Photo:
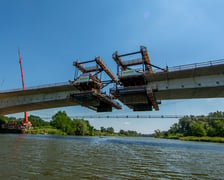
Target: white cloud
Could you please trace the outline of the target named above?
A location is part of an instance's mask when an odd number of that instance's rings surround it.
[[[123,123],[126,125],[130,125],[130,122],[127,121]]]

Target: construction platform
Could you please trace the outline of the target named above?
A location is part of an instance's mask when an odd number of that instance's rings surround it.
[[[93,110],[97,112],[111,112],[113,107],[117,109],[121,109],[121,105],[112,99],[112,97],[108,95],[97,92],[93,90],[92,91],[88,91],[77,93],[70,94],[72,95],[70,97],[72,102],[73,100],[82,106],[86,107]]]
[[[204,98],[220,98],[224,97],[224,60],[220,59],[206,62],[183,65],[172,67],[160,68],[154,69],[153,73],[148,72],[150,71],[145,71],[142,75],[146,83],[141,85],[134,85],[134,82],[129,83],[133,77],[130,76],[130,79],[126,78],[127,82],[110,90],[111,94],[113,95],[129,107],[135,111],[144,110],[152,110],[151,106],[156,110],[159,108],[158,105],[161,104],[161,100],[183,99]]]
[[[80,91],[79,93],[71,93],[70,98],[81,105],[96,111],[99,112],[111,112],[113,107],[117,109],[121,109],[121,105],[114,100],[111,96],[106,94],[102,92],[102,89],[111,83],[116,83],[116,84],[120,83],[118,81],[112,72],[106,66],[102,59],[99,57],[97,57],[93,60],[82,62],[76,61],[72,64],[76,67],[76,71],[74,80],[69,83]],[[105,80],[102,80],[102,73],[106,73],[109,79]]]
[[[117,73],[120,84],[120,86],[116,86],[116,88],[111,88],[110,92],[113,96],[117,98],[123,103],[135,111],[150,111],[154,108],[155,110],[159,110],[158,104],[162,103],[156,100],[154,93],[156,91],[156,87],[152,88],[147,86],[147,81],[145,77],[145,73],[153,74],[152,67],[159,67],[152,65],[146,48],[147,47],[141,46],[140,51],[119,55],[118,52],[115,52],[112,57],[117,64]],[[141,57],[136,59],[127,60],[125,61],[121,58],[127,56],[129,57],[135,55],[139,55],[140,53]]]

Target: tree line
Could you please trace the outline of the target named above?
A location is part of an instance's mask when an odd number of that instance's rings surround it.
[[[180,119],[178,123],[173,124],[168,131],[165,131],[155,130],[154,136],[157,137],[161,137],[180,136],[194,136],[201,137],[205,136],[212,137],[224,137],[224,112],[216,111],[218,112],[209,113],[209,115],[207,116],[187,116]]]
[[[41,129],[39,128],[52,129],[47,131],[53,133],[52,128],[59,130],[63,133],[60,134],[74,135],[81,136],[92,136],[97,135],[101,136],[114,135],[135,136],[137,136],[142,135],[135,131],[127,130],[129,131],[122,130],[118,133],[115,132],[113,127],[107,127],[109,128],[101,127],[100,130],[95,129],[92,125],[90,125],[89,121],[82,119],[72,119],[67,115],[65,111],[58,111],[54,116],[53,114],[51,121],[48,122],[44,120],[37,116],[30,115],[28,118],[32,125],[33,129]],[[18,118],[18,119],[14,117],[0,116],[0,129],[2,124],[6,124],[15,123],[19,124],[24,119]],[[46,132],[45,129],[44,132]]]

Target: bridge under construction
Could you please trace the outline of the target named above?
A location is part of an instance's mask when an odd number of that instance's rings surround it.
[[[73,62],[75,69],[75,76],[73,80],[59,84],[54,84],[30,88],[0,92],[0,115],[4,115],[21,112],[43,109],[59,107],[80,105],[98,112],[111,112],[113,108],[122,109],[122,103],[135,111],[146,111],[159,110],[159,106],[163,100],[202,98],[224,98],[224,60],[218,60],[179,66],[162,68],[152,64],[146,47],[141,46],[139,51],[119,55],[117,51],[111,55],[117,66],[117,70],[116,75],[108,68],[101,57],[96,57],[92,60],[84,61],[77,60]],[[109,93],[106,93],[105,88],[111,83],[115,85],[109,89]]]

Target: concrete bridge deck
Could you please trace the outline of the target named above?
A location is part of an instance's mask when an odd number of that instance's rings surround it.
[[[24,91],[22,89],[14,90],[10,91],[0,92],[0,115],[2,115],[20,112],[51,108],[61,107],[66,106],[72,106],[79,105],[77,102],[73,101],[69,98],[70,93],[79,92],[75,87],[69,85],[69,83],[62,83],[58,84],[54,84],[50,85],[28,88]]]
[[[205,98],[224,98],[224,60],[220,60],[218,61],[211,61],[207,62],[181,66],[177,66],[162,72],[162,71],[152,73],[148,72],[144,72],[144,77],[146,81],[146,85],[138,86],[120,87],[111,89],[111,93],[126,105],[136,111],[143,110],[152,110],[152,105],[149,99],[149,95],[153,95],[158,104],[162,100],[182,99]],[[140,109],[135,107],[140,107]]]
[[[146,84],[142,86],[123,87],[111,88],[111,93],[127,106],[137,111],[142,110],[152,110],[153,104],[150,104],[149,98],[152,93],[156,103],[162,100],[181,99],[204,98],[220,98],[224,97],[224,60],[214,63],[214,61],[201,64],[178,66],[169,69],[165,72],[157,72],[153,73],[145,72],[144,77],[147,82]],[[81,98],[81,102],[84,98],[84,103],[80,102],[79,94],[83,94],[78,89],[68,83],[62,83],[60,84],[55,84],[37,87],[27,88],[24,92],[22,89],[0,92],[0,115],[3,115],[21,112],[51,108],[69,106],[81,105],[89,108],[94,109],[98,112],[105,111],[111,111],[113,107],[120,109],[120,105],[110,99],[102,94],[100,95],[94,92],[91,92],[91,97],[87,96]]]
[[[155,95],[158,100],[181,99],[204,98],[217,98],[224,97],[224,64],[219,64],[217,65],[213,65],[206,67],[199,67],[190,69],[171,71],[160,73],[156,73],[152,75],[148,73],[145,74],[145,77],[148,83],[148,86],[151,87],[156,86],[158,92],[155,92]]]
[[[29,88],[25,90],[20,89],[18,90],[14,90],[10,91],[0,92],[0,115],[3,115],[27,111],[37,110],[44,109],[60,107],[73,106],[80,105],[99,112],[108,112],[112,111],[112,107],[119,109],[121,109],[121,105],[113,100],[108,96],[104,94],[99,93],[93,90],[82,92],[75,87],[67,83],[61,83],[59,84],[54,84],[36,87]]]

